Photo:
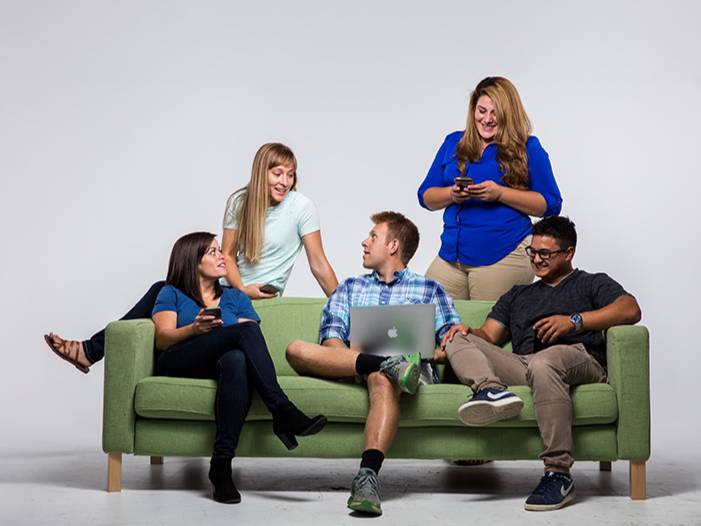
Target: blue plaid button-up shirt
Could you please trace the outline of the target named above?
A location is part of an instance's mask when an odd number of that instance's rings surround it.
[[[438,283],[406,268],[394,274],[394,280],[389,283],[382,282],[376,272],[355,278],[349,278],[339,285],[324,306],[319,334],[319,342],[334,338],[340,339],[348,345],[350,337],[350,311],[352,307],[411,304],[427,304],[432,303],[436,305],[435,331],[437,344],[451,326],[461,322],[452,301]]]

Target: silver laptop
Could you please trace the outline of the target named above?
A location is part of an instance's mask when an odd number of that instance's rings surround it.
[[[351,348],[363,353],[385,356],[389,356],[398,354],[419,352],[422,358],[429,359],[433,358],[435,346],[435,304],[404,304],[367,307],[352,307],[350,314],[350,332]]]

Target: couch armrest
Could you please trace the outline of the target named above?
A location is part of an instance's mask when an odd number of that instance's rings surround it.
[[[103,451],[107,453],[112,452],[132,453],[134,449],[134,432],[136,416],[134,410],[135,385],[143,378],[153,374],[154,360],[154,323],[149,319],[134,320],[113,322],[108,325],[106,331],[104,386],[103,430],[102,441]]]
[[[649,334],[646,327],[638,325],[636,326],[618,326],[610,328],[607,332],[607,354],[609,383],[616,392],[618,407],[617,431],[618,455],[619,459],[646,460],[650,457],[650,400],[649,377]]]

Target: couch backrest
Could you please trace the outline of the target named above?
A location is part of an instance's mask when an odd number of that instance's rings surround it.
[[[326,300],[322,298],[281,298],[270,300],[262,300],[254,302],[254,306],[261,319],[261,327],[277,370],[278,375],[283,376],[296,375],[285,359],[285,349],[291,341],[297,339],[313,342],[317,342],[321,312]],[[484,301],[469,301],[457,300],[454,305],[463,322],[474,327],[479,327],[484,321],[494,302]],[[510,343],[505,349],[511,350]]]
[[[261,319],[261,328],[264,335],[279,376],[297,375],[285,359],[285,349],[291,341],[297,339],[312,342],[317,342],[322,309],[326,301],[322,298],[282,298],[276,299],[254,301],[254,307]]]

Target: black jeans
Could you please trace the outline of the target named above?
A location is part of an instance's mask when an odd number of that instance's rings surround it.
[[[153,308],[160,291],[165,284],[165,280],[154,283],[142,298],[120,319],[127,320],[145,318],[151,318]],[[87,358],[92,364],[104,358],[105,348],[105,329],[100,330],[89,339],[82,342],[84,351]]]
[[[233,457],[250,403],[251,390],[255,387],[268,409],[273,413],[280,404],[290,401],[277,382],[275,369],[262,333],[256,322],[244,322],[234,325],[216,329],[208,333],[190,338],[175,345],[160,354],[156,368],[156,375],[195,378],[210,378],[218,381],[215,403],[216,436],[212,456]]]

